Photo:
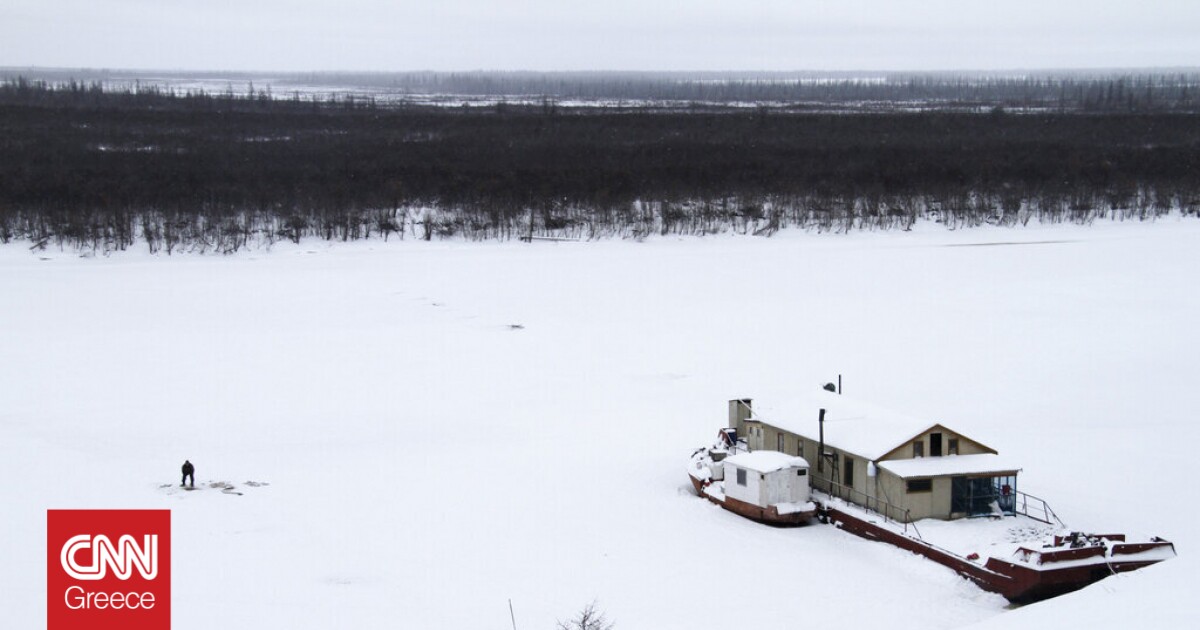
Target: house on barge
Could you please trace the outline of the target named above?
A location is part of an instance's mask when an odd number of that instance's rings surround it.
[[[909,522],[925,518],[954,519],[971,516],[1013,514],[1016,510],[1018,467],[1001,457],[994,448],[935,421],[911,417],[822,389],[808,396],[755,407],[750,399],[729,400],[729,426],[753,450],[773,450],[805,458],[811,465],[811,487],[883,514],[896,521]]]

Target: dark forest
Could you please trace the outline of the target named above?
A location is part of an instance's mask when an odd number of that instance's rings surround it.
[[[347,96],[306,98],[257,92],[216,94],[14,79],[0,85],[0,241],[25,240],[37,246],[109,251],[143,243],[152,251],[235,251],[281,240],[391,238],[509,239],[533,236],[593,238],[728,232],[768,234],[787,226],[819,230],[906,229],[923,217],[954,227],[1028,222],[1148,219],[1172,212],[1200,215],[1200,119],[1185,81],[1157,91],[1097,81],[1080,86],[1080,94],[1098,94],[1092,106],[1014,110],[994,101],[973,111],[931,108],[850,113],[813,112],[791,107],[566,107],[549,95],[535,104],[498,102],[476,107],[438,107]]]

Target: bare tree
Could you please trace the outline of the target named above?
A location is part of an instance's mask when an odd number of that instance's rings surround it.
[[[585,606],[575,617],[565,622],[561,620],[557,622],[557,630],[612,630],[615,624],[607,619],[603,612],[598,610],[595,600]]]

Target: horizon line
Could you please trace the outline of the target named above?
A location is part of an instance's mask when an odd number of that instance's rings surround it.
[[[1200,65],[1182,66],[1137,66],[1017,67],[990,69],[968,68],[918,69],[872,69],[830,70],[815,69],[769,70],[741,69],[734,70],[692,69],[657,70],[605,69],[540,70],[534,69],[488,69],[484,68],[443,70],[428,69],[382,70],[340,69],[278,70],[250,69],[222,69],[74,66],[0,65],[0,72],[28,71],[60,73],[79,72],[104,73],[234,75],[394,75],[417,74],[574,75],[600,75],[611,74],[634,75],[722,75],[726,76],[749,75],[812,75],[843,76],[873,74],[896,75],[939,74],[975,74],[979,75],[1017,73],[1047,74],[1128,73],[1138,74],[1185,73],[1200,73]]]

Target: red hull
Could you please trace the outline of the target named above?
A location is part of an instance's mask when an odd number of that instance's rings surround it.
[[[985,590],[997,593],[1014,603],[1026,603],[1038,601],[1080,589],[1114,573],[1134,570],[1161,561],[1161,559],[1099,562],[1090,564],[1075,564],[1053,569],[1054,562],[1072,562],[1095,556],[1103,556],[1104,548],[1066,549],[1041,553],[1040,569],[991,557],[982,566],[964,558],[921,541],[904,536],[834,508],[827,508],[823,516],[841,529],[867,539],[885,542],[923,556],[950,568],[974,582]],[[1175,549],[1169,541],[1157,541],[1150,543],[1126,544],[1117,541],[1112,548],[1112,556],[1135,554],[1159,548]]]
[[[722,501],[710,495],[704,491],[705,484],[698,479],[689,475],[696,492],[702,497],[734,513],[749,519],[762,523],[775,526],[798,526],[808,524],[816,514],[816,510],[784,514],[779,514],[775,506],[761,507],[728,497]]]
[[[997,593],[1015,603],[1035,602],[1080,589],[1114,573],[1134,570],[1158,562],[1164,558],[1145,559],[1145,552],[1169,548],[1172,556],[1175,550],[1171,542],[1156,539],[1148,543],[1125,543],[1122,535],[1101,535],[1107,546],[1088,546],[1073,548],[1065,545],[1039,551],[1024,550],[1038,569],[1025,562],[1011,562],[991,557],[982,565],[948,551],[861,519],[851,513],[827,506],[818,511],[781,515],[772,507],[764,508],[726,497],[723,501],[705,492],[706,483],[689,475],[697,494],[730,511],[752,520],[775,526],[793,526],[807,524],[816,512],[825,520],[846,531],[866,539],[884,542],[923,556],[953,570],[988,591]],[[1057,563],[1064,563],[1060,568],[1053,567]]]

